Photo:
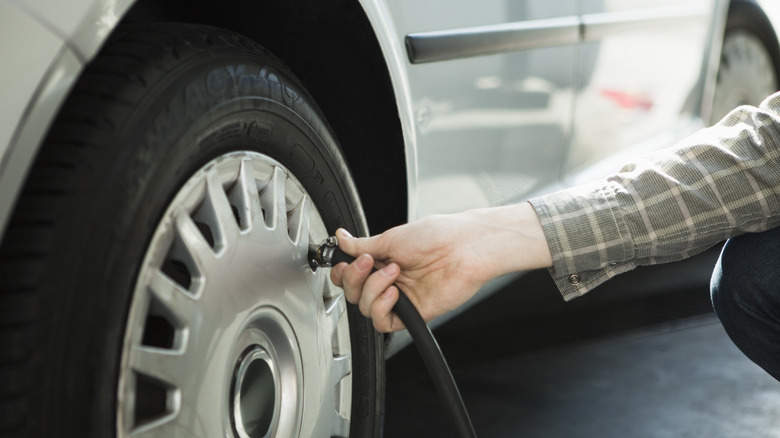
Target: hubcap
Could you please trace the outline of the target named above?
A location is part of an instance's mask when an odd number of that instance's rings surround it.
[[[229,436],[249,438],[272,436],[348,437],[352,387],[349,330],[343,293],[330,282],[327,270],[312,271],[307,261],[308,245],[327,238],[326,226],[300,183],[281,163],[255,152],[235,152],[211,161],[181,187],[158,225],[144,258],[129,313],[119,379],[118,436],[174,437],[182,435],[200,437]]]

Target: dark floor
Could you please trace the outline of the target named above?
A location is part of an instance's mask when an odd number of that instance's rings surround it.
[[[483,302],[435,332],[455,376],[479,437],[553,438],[557,437],[608,438],[659,437],[756,438],[780,437],[780,384],[750,362],[732,345],[710,308],[706,287],[686,285],[684,289],[665,289],[669,293],[619,292],[633,284],[650,284],[660,271],[648,269],[615,283],[615,290],[593,291],[601,296],[565,304],[555,295],[546,273],[536,273]],[[414,347],[408,348],[387,361],[386,438],[452,436],[452,431],[438,405],[438,399]]]

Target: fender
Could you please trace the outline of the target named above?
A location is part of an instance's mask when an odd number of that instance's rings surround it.
[[[6,61],[0,75],[2,83],[15,85],[4,90],[2,100],[4,120],[0,126],[0,237],[4,231],[23,182],[51,123],[85,65],[96,53],[132,3],[130,0],[93,0],[86,2],[62,2],[42,0],[0,0],[0,14],[5,25],[0,28],[0,40],[15,41],[25,37],[25,44],[0,48],[0,55]]]

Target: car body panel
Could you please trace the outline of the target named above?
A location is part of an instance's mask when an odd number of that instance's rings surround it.
[[[699,81],[691,92],[687,108],[681,105],[678,123],[670,123],[665,130],[657,131],[635,143],[620,149],[613,146],[611,155],[601,154],[600,160],[592,161],[587,164],[577,163],[574,158],[569,157],[569,167],[562,177],[563,187],[583,183],[616,171],[628,160],[637,155],[670,146],[706,125],[705,120],[709,120],[720,58],[720,46],[728,12],[729,0],[716,0],[711,3],[710,24],[703,42],[704,50],[699,71]],[[585,105],[580,105],[580,112],[591,110]]]
[[[576,174],[583,169],[618,153],[643,148],[643,144],[669,144],[669,133],[678,138],[701,126],[699,116],[700,84],[703,61],[708,52],[707,37],[713,13],[712,2],[708,0],[668,1],[647,0],[626,2],[586,2],[583,6],[583,39],[580,66],[593,66],[590,75],[581,75],[583,82],[576,102],[573,134],[565,166],[565,175]]]
[[[448,47],[461,49],[487,35],[506,36],[507,42],[531,41],[524,50],[494,42],[488,42],[504,53],[493,53],[490,47],[476,47],[475,52],[452,59],[447,56],[407,66],[417,130],[418,196],[415,218],[437,213],[447,213],[517,201],[532,190],[556,182],[568,135],[574,96],[573,90],[577,35],[576,2],[572,0],[550,5],[542,0],[522,2],[489,1],[480,3],[463,0],[454,1],[392,1],[390,9],[399,34],[427,38],[432,42],[453,41]],[[551,45],[550,38],[564,43]]]
[[[0,157],[5,156],[5,151],[11,143],[17,127],[24,119],[28,104],[46,75],[53,60],[64,46],[59,38],[26,14],[9,3],[0,1],[0,22],[4,30],[8,35],[25,33],[28,49],[23,51],[11,44],[0,45],[0,56],[7,61],[0,73],[3,84],[13,84],[13,86],[4,86],[0,92],[0,100],[3,104],[3,116],[0,120]]]
[[[103,43],[119,22],[122,16],[132,6],[133,0],[85,0],[64,2],[55,0],[6,0],[24,10],[39,23],[61,38],[82,61],[90,60],[97,52]]]

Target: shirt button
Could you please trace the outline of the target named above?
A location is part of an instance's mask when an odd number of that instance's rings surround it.
[[[581,283],[581,276],[577,274],[573,274],[569,276],[568,279],[569,284],[575,286]]]

